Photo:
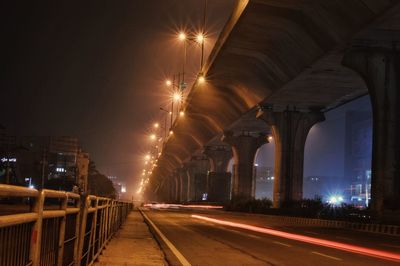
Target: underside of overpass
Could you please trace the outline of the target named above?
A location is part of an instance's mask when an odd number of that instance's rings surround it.
[[[387,55],[386,51],[398,52],[397,43],[400,39],[400,10],[399,1],[387,0],[305,1],[243,0],[238,2],[230,18],[226,24],[202,72],[206,77],[206,82],[194,84],[185,103],[185,119],[177,119],[173,127],[174,134],[167,140],[150,179],[155,192],[173,172],[203,150],[205,146],[220,142],[221,136],[228,131],[238,135],[245,131],[251,134],[265,134],[273,132],[275,139],[280,139],[283,148],[276,148],[282,162],[280,175],[289,175],[290,180],[302,162],[305,138],[312,124],[323,120],[323,112],[363,95],[370,93],[374,109],[381,105],[374,98],[379,98],[378,83],[382,80],[381,75],[370,81],[365,75],[357,49],[378,49]],[[282,193],[273,198],[279,208],[279,198],[298,199],[301,193],[297,196],[289,195],[281,196],[288,191],[285,187],[297,186],[295,181],[287,180],[281,184],[281,188],[275,188],[275,193]],[[399,147],[392,143],[396,148],[387,156],[382,153],[383,157],[397,158]],[[285,150],[288,143],[300,148],[297,156],[290,150]],[[375,192],[385,189],[385,181],[379,181],[380,185],[375,185]],[[283,126],[288,116],[298,118],[291,118],[292,127]],[[394,80],[388,87],[398,90],[398,83]],[[374,145],[379,142],[376,134],[377,130],[374,126]],[[391,133],[379,133],[394,138],[393,129],[388,129]],[[391,105],[397,103],[398,94],[392,92],[394,98]],[[397,168],[392,171],[391,177],[383,177],[379,179],[392,179]],[[383,197],[379,202],[377,209],[382,209]],[[392,69],[398,76],[398,65]],[[261,123],[255,116],[259,110],[258,118],[265,120]],[[291,130],[296,133],[292,136],[286,133]],[[386,115],[390,115],[397,110],[392,110]],[[292,116],[293,112],[303,114]],[[374,121],[378,117],[375,110]]]

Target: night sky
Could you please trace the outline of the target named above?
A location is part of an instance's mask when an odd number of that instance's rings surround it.
[[[182,59],[182,48],[174,35],[181,29],[196,31],[202,22],[204,0],[176,0],[58,1],[6,1],[0,5],[2,34],[2,54],[0,124],[4,125],[9,135],[61,135],[78,137],[84,150],[88,151],[100,170],[107,175],[115,175],[123,178],[133,185],[143,166],[143,155],[147,152],[149,131],[152,124],[161,118],[159,107],[166,106],[168,100],[164,80],[170,75],[179,71]],[[219,33],[232,11],[235,0],[208,0],[206,51],[210,51]],[[199,48],[189,47],[188,76],[195,76],[199,63]]]

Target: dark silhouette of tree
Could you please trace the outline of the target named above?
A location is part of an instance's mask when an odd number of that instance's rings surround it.
[[[89,164],[88,175],[88,194],[105,197],[114,198],[116,197],[116,192],[110,179],[109,179],[103,174],[98,171],[94,162],[90,160]]]

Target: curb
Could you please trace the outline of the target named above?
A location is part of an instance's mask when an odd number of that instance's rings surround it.
[[[161,251],[162,251],[164,255],[164,259],[168,264],[166,265],[169,265],[165,251],[163,250],[161,242],[168,248],[179,262],[184,266],[191,266],[191,265],[186,259],[176,248],[156,226],[147,216],[142,210],[143,209],[139,208],[138,209],[142,216],[150,231],[153,235],[154,238],[158,244]]]

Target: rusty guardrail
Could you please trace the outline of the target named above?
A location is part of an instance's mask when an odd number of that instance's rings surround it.
[[[0,265],[9,266],[46,266],[61,265],[65,266],[78,265],[91,265],[100,254],[102,250],[113,235],[119,228],[133,206],[129,203],[101,197],[90,195],[81,201],[81,195],[69,192],[49,190],[45,189],[40,191],[23,187],[0,184],[0,199],[9,198],[18,199],[22,205],[26,206],[26,210],[12,210],[5,213],[0,213]]]

